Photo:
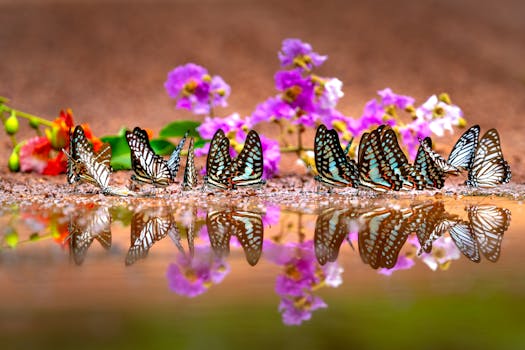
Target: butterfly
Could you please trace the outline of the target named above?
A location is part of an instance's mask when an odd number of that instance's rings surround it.
[[[473,235],[476,240],[482,254],[491,262],[496,262],[499,258],[504,232],[509,228],[511,216],[510,210],[493,206],[486,205],[484,206],[469,206],[467,209],[471,230]]]
[[[195,166],[194,155],[194,139],[190,137],[188,152],[184,174],[182,186],[183,190],[190,190],[196,187],[197,183],[197,174]]]
[[[132,167],[135,174],[130,178],[134,181],[151,184],[163,187],[168,186],[173,179],[172,172],[168,166],[167,162],[159,155],[156,154],[151,147],[146,131],[136,126],[132,132],[126,131],[126,137],[131,153],[131,159]]]
[[[264,230],[261,215],[257,213],[245,211],[227,210],[222,211],[213,211],[208,213],[206,220],[210,242],[213,250],[218,257],[223,258],[229,254],[229,244],[231,236],[235,235],[243,248],[247,262],[252,266],[256,265],[262,253],[262,249]]]
[[[77,125],[70,137],[70,153],[63,149],[68,159],[67,164],[67,179],[68,183],[72,184],[79,181],[93,184],[104,189],[108,187],[111,170],[110,162],[111,158],[111,147],[106,143],[99,152],[95,155],[91,144],[86,137],[83,129],[81,125]]]
[[[173,223],[171,215],[163,213],[158,213],[147,210],[134,213],[131,222],[131,245],[128,251],[125,261],[125,265],[131,265],[138,260],[146,257],[150,249],[154,244],[167,236],[169,231],[173,229]]]
[[[112,220],[107,207],[101,207],[86,217],[85,216],[77,217],[71,217],[69,225],[70,252],[76,265],[81,265],[85,258],[87,251],[95,239],[101,244],[104,249],[108,250],[111,246],[111,232],[110,225]]]
[[[178,172],[178,170],[180,166],[180,155],[184,145],[187,137],[190,131],[186,131],[179,143],[171,155],[167,162],[167,165],[170,171],[171,175],[171,176],[174,180]]]
[[[206,163],[206,175],[204,178],[204,186],[209,185],[222,189],[230,189],[231,170],[232,162],[229,148],[230,144],[228,139],[220,128],[214,135],[211,141]]]
[[[389,166],[385,158],[381,144],[380,132],[383,128],[380,128],[368,133],[363,134],[359,147],[358,162],[360,177],[360,185],[374,190],[383,192],[389,190],[397,191],[401,188],[402,184],[401,178]]]
[[[348,152],[351,146],[351,142],[346,148],[344,152],[341,147],[338,135],[335,130],[328,130],[325,125],[321,124],[317,129],[314,141],[314,155],[315,163],[318,174],[315,178],[317,181],[331,187],[356,187],[359,180],[359,171],[356,163],[352,160],[347,158]]]
[[[479,125],[474,125],[464,132],[453,147],[447,161],[439,154],[432,150],[431,143],[425,142],[421,144],[425,151],[438,167],[440,169],[446,174],[451,174],[455,175],[459,174],[461,170],[465,170],[470,168],[472,164],[475,151],[478,146],[478,142],[480,131]]]
[[[263,174],[263,155],[262,144],[259,135],[255,130],[251,130],[247,136],[242,150],[236,158],[232,162],[232,167],[231,171],[232,177],[231,182],[234,188],[241,186],[256,186],[263,185],[267,182],[262,178]]]
[[[403,225],[411,215],[410,211],[401,211],[379,208],[362,216],[365,222],[362,229],[359,230],[358,241],[360,256],[364,263],[369,264],[373,269],[382,268],[392,269],[397,261],[398,256],[401,249],[410,234]]]
[[[333,262],[337,260],[340,248],[344,240],[353,228],[357,229],[356,218],[356,211],[353,209],[341,209],[329,208],[320,213],[316,221],[314,237],[314,246],[316,258],[320,265],[324,265],[328,262]],[[353,223],[355,227],[351,227]]]
[[[511,172],[509,164],[504,160],[500,144],[500,141],[498,133],[495,129],[489,129],[481,139],[475,153],[473,161],[471,166],[468,170],[468,180],[466,181],[466,185],[473,187],[487,188],[494,187],[500,184],[504,184],[509,182],[511,178]]]
[[[423,183],[421,184],[416,183],[416,189],[422,189],[426,188],[429,189],[439,189],[443,187],[445,182],[445,175],[443,171],[436,165],[432,159],[425,150],[425,146],[427,147],[431,147],[431,139],[427,137],[420,141],[420,145],[417,152],[416,157],[414,164],[415,170],[421,175],[423,179]]]
[[[263,185],[267,182],[262,178],[263,172],[263,158],[262,145],[259,136],[256,131],[252,130],[248,133],[243,149],[236,158],[232,160],[229,152],[230,144],[223,131],[219,129],[212,139],[207,159],[205,185],[210,185],[222,189],[233,189],[240,186],[256,186]]]
[[[409,163],[407,158],[400,146],[395,132],[390,127],[386,126],[382,129],[381,138],[381,145],[386,163],[388,164],[390,169],[399,177],[402,182],[402,188],[407,189],[411,189],[415,187],[421,189],[424,185],[424,177]]]

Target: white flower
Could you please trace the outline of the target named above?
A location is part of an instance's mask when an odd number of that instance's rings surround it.
[[[325,284],[328,286],[333,287],[337,287],[341,285],[343,281],[341,276],[344,270],[340,265],[335,262],[331,263],[327,263],[324,267],[324,272],[326,276],[325,279]]]
[[[432,252],[428,254],[426,253],[422,254],[421,257],[422,261],[431,269],[435,271],[438,267],[443,265],[452,260],[456,260],[460,258],[460,252],[456,245],[450,237],[441,236],[441,237],[432,243]]]
[[[426,102],[416,109],[416,117],[419,122],[428,122],[428,126],[431,132],[441,137],[447,129],[451,133],[453,133],[453,125],[459,125],[462,117],[462,111],[457,105],[450,105],[442,101],[440,101],[436,95],[432,95]]]
[[[324,83],[324,92],[321,96],[319,101],[321,108],[326,109],[333,109],[337,104],[339,99],[345,95],[342,90],[343,82],[336,78],[333,78]]]

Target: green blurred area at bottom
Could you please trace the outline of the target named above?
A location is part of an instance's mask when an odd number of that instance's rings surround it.
[[[158,349],[162,348],[183,349],[350,349],[398,349],[524,349],[525,309],[522,295],[451,296],[440,297],[392,299],[354,298],[332,300],[328,308],[314,312],[311,321],[306,321],[300,326],[287,326],[282,323],[275,299],[236,303],[234,307],[226,304],[201,306],[197,309],[187,307],[147,310],[107,311],[94,311],[82,310],[62,312],[38,312],[25,316],[15,312],[2,313],[0,339],[3,349],[70,349]]]

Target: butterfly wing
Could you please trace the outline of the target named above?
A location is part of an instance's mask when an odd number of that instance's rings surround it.
[[[187,137],[190,131],[186,131],[179,143],[171,155],[167,162],[167,165],[170,171],[171,175],[171,176],[174,180],[178,172],[180,165],[180,155],[185,143]]]
[[[466,182],[467,186],[486,188],[494,187],[500,184],[508,183],[511,178],[511,174],[510,167],[503,157],[498,133],[496,129],[489,129],[481,139],[478,147],[476,150],[473,162],[468,174],[468,179]]]
[[[403,188],[407,189],[411,189],[418,185],[418,187],[422,187],[425,179],[415,169],[415,168],[410,165],[406,156],[399,145],[396,134],[391,128],[387,128],[381,135],[381,144],[385,158],[385,160],[394,173],[401,179]]]
[[[212,211],[207,214],[206,221],[207,229],[212,249],[217,257],[223,258],[229,255],[230,248],[229,247],[231,235],[235,233],[235,223],[231,218],[227,211]]]
[[[231,172],[232,162],[230,154],[230,144],[223,131],[220,128],[214,135],[211,141],[209,151],[207,156],[205,184],[208,184],[221,189],[227,189],[231,188]]]
[[[482,253],[490,262],[496,262],[499,258],[504,233],[508,228],[510,224],[511,214],[509,210],[493,206],[472,206],[467,208],[468,215],[473,235],[476,239]]]
[[[445,174],[449,174],[456,175],[460,173],[460,169],[454,166],[450,165],[446,159],[432,149],[432,143],[430,137],[428,142],[420,142],[420,146],[435,165],[437,168]]]
[[[138,127],[136,127],[132,132],[126,131],[126,138],[130,148],[131,162],[135,175],[132,179],[144,183],[149,183],[158,186],[168,186],[172,178],[171,173],[166,161],[160,156],[156,154],[151,147],[146,131]]]
[[[470,169],[473,162],[475,152],[478,146],[479,141],[480,129],[479,125],[475,125],[466,130],[458,140],[452,149],[447,161],[450,166],[460,169]]]
[[[255,266],[259,260],[262,253],[264,232],[262,219],[260,214],[242,211],[234,211],[232,214],[232,219],[236,221],[236,225],[235,233],[244,251],[247,262],[252,266]]]
[[[314,237],[314,247],[316,258],[320,265],[324,265],[328,262],[333,262],[337,260],[340,248],[346,236],[348,236],[350,228],[349,229],[348,221],[352,215],[352,210],[348,210],[346,209],[340,210],[333,208],[329,208],[320,213],[316,221]]]
[[[398,175],[390,168],[385,159],[381,145],[380,134],[379,136],[378,130],[374,130],[363,140],[361,140],[359,158],[360,184],[366,187],[379,191],[395,190],[396,191],[401,188],[402,183]]]
[[[432,159],[425,150],[425,147],[431,147],[431,139],[428,137],[420,141],[420,146],[419,146],[414,165],[415,170],[423,177],[424,181],[424,185],[416,183],[416,188],[420,190],[425,188],[432,189],[439,189],[444,186],[445,178],[444,172],[436,165]]]
[[[449,232],[450,236],[461,253],[473,262],[480,263],[480,256],[479,252],[478,245],[472,234],[472,230],[468,222],[462,221],[450,227]]]
[[[251,130],[248,134],[245,141],[243,149],[233,162],[231,171],[232,177],[232,184],[235,186],[256,186],[266,183],[262,178],[263,172],[263,154],[261,141],[259,136],[255,130]]]
[[[195,166],[194,153],[194,139],[190,138],[189,142],[188,155],[186,161],[186,166],[184,171],[183,184],[182,186],[183,190],[190,190],[196,187],[197,183],[197,174]]]
[[[320,125],[317,130],[314,142],[314,152],[316,167],[318,173],[317,180],[329,186],[336,187],[343,187],[348,186],[355,187],[358,180],[358,170],[355,162],[347,160],[346,153],[342,150],[336,130],[328,130],[325,125]]]
[[[147,257],[150,248],[158,241],[162,239],[167,235],[172,224],[173,224],[171,218],[167,215],[161,215],[157,216],[157,214],[143,211],[134,214],[132,218],[131,227],[131,245],[125,260],[126,265],[131,265],[140,259]]]

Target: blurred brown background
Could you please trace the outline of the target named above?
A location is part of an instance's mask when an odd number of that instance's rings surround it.
[[[0,94],[12,99],[12,105],[24,111],[52,118],[61,108],[72,107],[77,122],[90,122],[97,136],[114,133],[122,126],[139,125],[157,130],[164,124],[178,118],[189,118],[191,114],[175,110],[163,87],[167,73],[177,65],[194,62],[207,67],[211,73],[220,75],[233,87],[228,108],[217,111],[220,116],[236,111],[243,115],[250,114],[257,103],[274,94],[273,74],[279,67],[277,53],[284,38],[295,37],[311,43],[316,51],[330,57],[318,73],[339,78],[344,82],[345,95],[339,106],[343,113],[358,117],[366,101],[375,96],[377,90],[390,87],[396,92],[414,96],[420,104],[431,94],[446,91],[463,110],[470,124],[479,123],[484,131],[495,126],[501,133],[504,152],[512,167],[515,180],[521,180],[523,164],[521,153],[525,149],[522,135],[525,124],[521,113],[525,108],[525,2],[518,0],[490,1],[469,0],[375,1],[276,1],[235,0],[121,1],[0,0]],[[9,148],[7,137],[1,136],[0,158],[7,159]],[[443,138],[442,143],[453,144],[457,135]]]

